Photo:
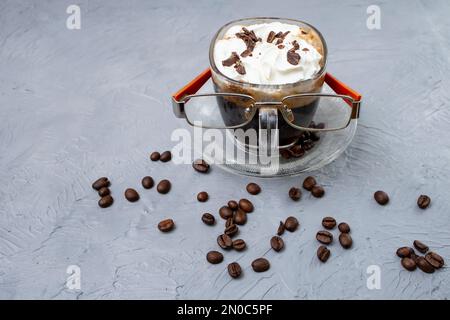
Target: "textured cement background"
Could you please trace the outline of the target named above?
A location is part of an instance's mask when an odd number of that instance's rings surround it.
[[[450,134],[449,88],[450,6],[449,1],[345,1],[219,1],[80,1],[82,20],[81,30],[66,30],[66,8],[73,2],[65,1],[0,1],[0,298],[98,299],[117,298],[250,298],[259,299],[362,298],[441,299],[450,297],[450,279],[448,267],[432,275],[403,270],[394,252],[399,247],[419,238],[450,261]],[[170,133],[177,127],[188,127],[184,121],[174,119],[170,106],[170,94],[208,65],[207,54],[210,39],[220,26],[232,19],[264,15],[296,18],[311,22],[323,32],[330,48],[329,70],[364,94],[365,100],[357,133],[350,147],[338,160],[314,174],[326,188],[327,195],[320,201],[305,194],[300,203],[288,200],[287,189],[300,184],[304,176],[271,180],[257,180],[264,190],[257,196],[246,195],[244,187],[251,179],[230,174],[214,168],[208,176],[200,176],[188,166],[149,162],[149,151],[171,149]],[[227,200],[248,196],[257,206],[240,235],[249,245],[248,251],[227,253],[223,264],[210,266],[205,260],[206,251],[216,248],[215,239],[223,226],[205,227],[199,217],[205,211],[214,212]],[[325,214],[351,224],[354,248],[346,252],[336,242],[331,246],[332,256],[326,264],[321,264],[314,255],[318,245],[314,237]],[[300,231],[285,235],[286,248],[282,254],[267,250],[278,221],[294,214],[301,222]],[[90,187],[93,180],[102,175],[110,176],[115,204],[104,211],[97,206],[98,196]],[[160,195],[154,190],[142,190],[139,179],[148,174],[157,179],[170,178],[174,187],[168,195]],[[381,30],[367,30],[366,9],[371,3],[381,6]],[[67,266],[75,264],[81,268],[81,290],[70,290],[65,287]],[[370,290],[366,287],[367,269],[371,264],[381,267],[381,290]],[[264,255],[272,262],[271,270],[263,274],[255,274],[250,267],[251,260]],[[156,228],[157,221],[173,216],[178,228],[170,234],[161,234]],[[236,260],[244,267],[244,276],[238,280],[231,280],[226,271],[226,264]],[[391,204],[379,207],[372,199],[373,191],[384,188],[391,196]],[[134,187],[141,192],[141,200],[133,205],[122,198],[125,187]],[[424,212],[417,208],[416,199],[422,192],[432,196],[432,206]],[[195,194],[205,189],[212,195],[208,203],[197,203]]]

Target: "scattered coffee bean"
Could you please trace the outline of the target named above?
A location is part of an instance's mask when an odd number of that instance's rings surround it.
[[[322,226],[327,229],[333,229],[336,225],[336,220],[332,217],[324,217],[322,221]]]
[[[113,198],[109,195],[103,197],[98,201],[98,205],[102,208],[106,208],[112,205],[113,203]]]
[[[443,267],[445,263],[443,258],[441,256],[434,252],[428,252],[425,256],[425,260],[430,264],[436,269],[439,269]]]
[[[259,185],[255,183],[249,183],[246,187],[247,192],[253,195],[256,195],[260,193],[261,191],[261,189]]]
[[[202,173],[206,173],[208,172],[210,167],[208,163],[202,159],[198,159],[194,161],[192,165],[194,169],[198,172]]]
[[[434,273],[435,269],[424,257],[420,256],[416,259],[416,261],[417,267],[426,273]]]
[[[160,159],[158,159],[162,162],[167,162],[171,160],[172,159],[172,155],[170,151],[166,151],[162,153],[161,152]]]
[[[268,260],[264,258],[259,258],[255,260],[251,263],[253,270],[256,272],[263,272],[267,271],[270,267],[270,264]]]
[[[143,187],[143,188],[147,189],[151,189],[154,185],[154,181],[152,177],[148,176],[146,176],[142,179],[141,183]]]
[[[230,249],[232,246],[232,240],[229,235],[223,234],[218,236],[217,241],[218,245],[223,249]]]
[[[107,187],[103,187],[99,189],[98,192],[99,196],[102,197],[106,196],[110,194],[110,189]]]
[[[227,268],[228,270],[229,275],[234,278],[239,278],[242,272],[240,265],[236,262],[233,262],[229,264]]]
[[[209,263],[213,264],[217,264],[222,262],[223,260],[223,254],[217,251],[210,251],[209,253],[208,251],[206,258]]]
[[[244,225],[247,221],[247,213],[241,209],[238,209],[235,215],[234,216],[234,222],[238,225]]]
[[[245,249],[246,248],[246,244],[244,240],[242,239],[237,239],[233,241],[232,244],[233,249],[235,249],[237,251],[241,251]]]
[[[339,236],[339,241],[342,247],[346,249],[349,249],[352,245],[353,242],[351,236],[347,233],[341,233]]]
[[[171,187],[171,184],[169,180],[164,179],[159,182],[157,186],[157,191],[161,194],[166,194],[170,191]]]
[[[426,195],[420,195],[417,201],[418,208],[425,209],[430,205],[431,201],[430,197],[429,197]]]
[[[234,217],[229,217],[231,218],[226,219],[225,226],[225,228],[227,228],[232,225],[234,224]]]
[[[326,244],[330,244],[333,240],[333,236],[330,232],[323,230],[324,231],[319,231],[316,235],[316,239],[321,243]]]
[[[239,230],[238,226],[235,224],[233,224],[229,226],[225,228],[225,229],[224,233],[229,236],[232,237],[237,234],[237,233]]]
[[[278,236],[273,236],[270,241],[270,242],[272,249],[276,251],[277,252],[281,251],[284,247],[284,242],[282,238]]]
[[[295,201],[299,201],[301,198],[301,190],[299,188],[293,187],[289,190],[288,194],[291,199]]]
[[[314,177],[310,176],[308,176],[303,182],[303,188],[309,191],[313,190],[312,189],[317,183]]]
[[[139,195],[137,191],[131,188],[127,188],[129,189],[126,189],[124,194],[126,199],[131,202],[135,202],[139,200]]]
[[[340,232],[345,233],[349,233],[350,231],[350,227],[347,223],[343,222],[341,223],[339,223],[338,228]]]
[[[214,225],[215,223],[215,218],[212,214],[208,213],[204,213],[202,216],[202,221],[207,225]]]
[[[429,247],[423,243],[417,240],[414,240],[413,244],[416,249],[420,252],[424,254],[425,253],[429,250]]]
[[[415,251],[412,248],[408,247],[402,247],[398,249],[397,249],[396,253],[398,257],[402,258],[411,257],[411,254]]]
[[[389,197],[386,192],[382,191],[376,191],[374,194],[374,198],[378,204],[382,205],[386,205],[389,201]]]
[[[207,192],[203,191],[197,194],[197,200],[200,202],[206,202],[208,200],[209,196]]]
[[[414,260],[416,263],[417,265],[417,260],[419,256],[415,253],[413,249],[411,247],[412,252],[411,253],[410,258]]]
[[[277,230],[277,235],[280,236],[284,233],[285,229],[285,226],[283,222],[281,221],[280,220],[279,226]]]
[[[175,225],[173,220],[171,219],[167,219],[160,221],[158,224],[158,229],[163,232],[167,232],[171,231],[174,227]]]
[[[226,220],[227,219],[231,217],[233,217],[233,211],[227,206],[222,206],[219,210],[219,214],[222,218]]]
[[[244,211],[248,213],[253,212],[254,208],[253,204],[247,199],[240,199],[239,202],[239,207]]]
[[[401,259],[401,263],[404,268],[409,271],[414,271],[416,268],[417,267],[416,262],[412,259],[408,257],[405,257]]]
[[[99,190],[104,187],[108,187],[110,186],[110,182],[107,177],[102,177],[98,179],[92,184],[92,188],[98,191]]]
[[[285,229],[291,232],[294,232],[297,228],[299,226],[299,222],[298,221],[295,217],[291,216],[285,220],[284,225]]]
[[[150,159],[153,161],[157,161],[159,160],[161,155],[160,154],[159,152],[152,152],[150,156]]]
[[[236,211],[238,208],[238,203],[236,201],[232,200],[231,200],[229,201],[228,202],[228,206],[231,210]]]
[[[312,187],[311,192],[312,195],[317,198],[320,198],[324,196],[325,192],[324,188],[321,186],[316,185]]]
[[[330,251],[326,246],[320,245],[317,251],[317,256],[320,261],[324,263],[327,261],[330,255]]]

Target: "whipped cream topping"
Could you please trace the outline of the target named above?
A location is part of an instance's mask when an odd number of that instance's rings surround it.
[[[299,26],[277,22],[258,24],[246,26],[236,25],[227,30],[223,38],[215,42],[213,55],[215,63],[220,72],[232,79],[255,84],[275,84],[275,85],[292,83],[312,78],[321,68],[321,62],[322,56],[314,46],[307,41],[306,34]],[[246,50],[248,46],[239,34],[243,32],[243,27],[254,34],[259,40],[254,43],[254,47],[250,54]],[[232,57],[236,52],[240,59],[234,66],[223,62]],[[268,42],[268,37],[273,39],[273,33],[287,33],[284,38],[275,38],[272,42]],[[297,53],[300,57],[300,61],[288,59],[288,55],[296,57]],[[245,70],[243,74],[242,70],[242,66]]]

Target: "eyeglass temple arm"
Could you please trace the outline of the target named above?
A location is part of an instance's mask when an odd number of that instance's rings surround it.
[[[209,79],[211,76],[211,69],[207,68],[199,75],[182,88],[179,91],[172,95],[173,106],[175,114],[179,117],[184,117],[184,102],[181,100],[187,95],[195,94]],[[356,91],[352,89],[342,82],[337,79],[329,73],[326,73],[325,77],[325,81],[329,87],[338,94],[350,96],[354,101],[352,105],[352,119],[355,119],[359,117],[359,112],[362,96]]]
[[[207,68],[200,74],[186,85],[174,94],[172,96],[172,102],[173,110],[176,116],[180,118],[185,118],[184,105],[184,101],[181,100],[186,96],[197,93],[204,84],[210,79],[211,75],[211,69]]]

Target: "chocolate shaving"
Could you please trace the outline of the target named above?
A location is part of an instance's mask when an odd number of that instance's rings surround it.
[[[275,38],[276,35],[274,31],[270,31],[269,36],[268,34],[267,41],[268,43],[272,43]]]
[[[252,56],[252,51],[251,51],[248,49],[244,50],[241,54],[241,57],[246,58],[244,57],[251,56]]]
[[[281,44],[277,46],[279,47],[277,48],[281,49],[285,48],[285,46]]]
[[[242,75],[245,75],[246,73],[245,67],[244,67],[240,61],[238,61],[235,65],[234,67],[237,72]]]
[[[287,35],[291,31],[287,31],[284,33],[280,32],[279,31],[275,37],[279,39],[277,40],[276,45],[278,45],[282,43]]]
[[[241,60],[236,52],[232,52],[231,56],[227,59],[222,61],[222,65],[226,67],[229,67],[233,65],[238,61]]]
[[[257,42],[262,40],[263,39],[257,37],[254,31],[249,31],[247,28],[243,27],[242,32],[236,33],[236,36],[244,41],[244,42],[246,46],[246,50],[240,55],[244,57],[249,56],[253,51]],[[245,56],[244,55],[245,52]]]
[[[290,49],[287,53],[287,60],[290,64],[294,65],[298,65],[301,57],[300,56],[299,54],[294,51],[296,50]]]
[[[310,50],[307,48],[303,48],[302,51],[306,51],[305,52]]]
[[[294,50],[298,50],[300,47],[300,46],[296,40],[295,39],[292,43],[293,47]]]
[[[309,33],[307,32],[302,29],[301,32],[301,33],[305,35]]]

